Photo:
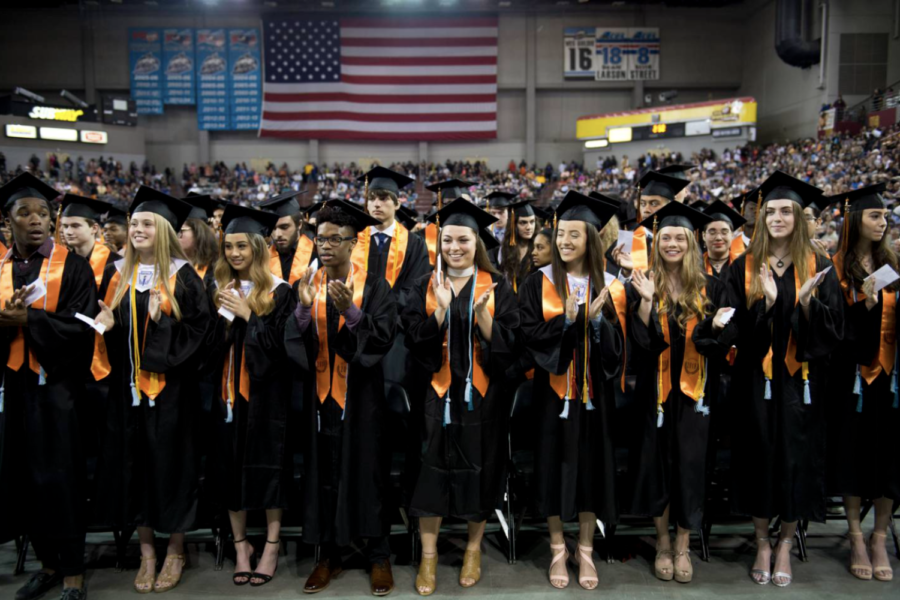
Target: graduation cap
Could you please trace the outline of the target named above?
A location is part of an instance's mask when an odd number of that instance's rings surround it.
[[[371,216],[352,203],[341,199],[325,200],[323,210],[327,208],[330,211],[341,212],[350,216],[353,222],[352,226],[357,233],[363,230],[367,227],[380,225],[381,221]],[[320,224],[317,219],[317,226]]]
[[[698,167],[697,165],[689,164],[674,164],[661,168],[656,172],[667,175],[671,177],[688,181],[688,172]]]
[[[659,196],[671,201],[674,201],[676,195],[688,185],[688,180],[678,178],[655,171],[650,171],[639,181],[640,196]]]
[[[660,209],[651,216],[645,219],[640,224],[647,229],[651,229],[655,232],[665,227],[683,227],[695,232],[714,220],[708,215],[684,204],[674,202],[668,204]]]
[[[552,219],[553,215],[553,212],[535,206],[531,206],[531,209],[539,220],[545,222]]]
[[[183,200],[192,206],[192,210],[189,214],[188,218],[194,218],[205,222],[214,215],[215,210],[222,208],[224,203],[213,199],[212,196],[190,193]]]
[[[279,219],[278,215],[272,212],[259,210],[241,206],[228,204],[225,209],[221,220],[225,235],[238,233],[255,234],[265,237],[270,236]]]
[[[764,202],[779,200],[790,200],[804,207],[815,201],[822,195],[822,191],[816,187],[791,176],[781,171],[776,171],[759,186]]]
[[[599,232],[611,218],[616,214],[618,207],[604,201],[584,195],[574,191],[569,191],[564,198],[557,209],[558,221],[582,221],[594,225]]]
[[[60,195],[59,191],[28,172],[24,172],[14,178],[0,188],[0,205],[5,209],[9,210],[17,200],[23,198],[36,198],[46,200],[48,204]]]
[[[301,208],[296,198],[306,192],[304,191],[296,191],[292,190],[259,203],[255,208],[275,213],[280,218],[292,216],[301,212]]]
[[[455,179],[445,181],[426,186],[426,189],[436,194],[440,193],[441,199],[444,203],[469,195],[468,189],[476,185],[472,182]],[[433,204],[438,204],[436,198]]]
[[[733,231],[744,225],[747,221],[741,214],[720,200],[717,200],[702,209],[703,213],[710,217],[711,222],[722,221],[728,223]],[[690,206],[696,209],[696,204]]]
[[[418,222],[418,217],[419,215],[417,211],[406,206],[400,206],[397,211],[395,216],[400,223],[410,231],[414,229]]]
[[[63,198],[61,202],[62,212],[61,216],[66,217],[80,217],[99,222],[101,215],[108,212],[113,207],[109,203],[91,198],[88,198],[68,193]]]
[[[107,211],[103,220],[103,224],[111,222],[125,226],[127,223],[126,219],[127,217],[126,212],[111,204],[108,204]]]
[[[485,246],[489,250],[500,245],[494,236],[487,228],[499,220],[494,216],[470,202],[454,202],[444,207],[428,218],[430,222],[439,223],[440,227],[455,225],[468,227],[477,233],[482,240]]]
[[[364,182],[366,186],[365,194],[368,199],[368,193],[373,191],[384,190],[391,192],[395,195],[399,195],[399,190],[414,181],[413,179],[404,175],[380,166],[376,166],[362,176],[357,178],[357,181]]]
[[[153,188],[143,185],[137,190],[129,211],[133,215],[140,212],[149,212],[159,215],[169,222],[175,231],[179,231],[192,209],[191,205],[184,201],[173,197]]]
[[[743,214],[746,201],[754,202],[758,195],[759,191],[759,186],[730,199],[732,204],[737,211]]]
[[[817,203],[822,210],[833,203],[842,203],[841,209],[847,208],[851,212],[861,211],[867,209],[884,209],[886,206],[882,195],[886,188],[886,184],[883,182],[868,186],[840,194],[836,194],[831,196],[822,196]]]
[[[485,196],[486,206],[489,211],[492,208],[507,208],[511,206],[513,201],[519,194],[502,191],[494,191]]]
[[[697,210],[704,211],[711,204],[703,200],[698,199],[688,205]]]
[[[518,218],[527,217],[531,217],[536,215],[535,211],[531,204],[534,200],[524,200],[508,205],[512,210],[514,217]]]
[[[319,201],[303,209],[304,214],[307,219],[314,218],[317,213],[324,207],[326,201]]]

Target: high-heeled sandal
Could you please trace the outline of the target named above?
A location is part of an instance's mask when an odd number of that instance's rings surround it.
[[[579,584],[583,589],[590,590],[594,590],[599,583],[599,579],[597,570],[592,558],[593,546],[584,546],[579,543],[577,546],[577,552],[572,559],[575,565],[579,567]],[[594,576],[581,576],[580,571],[581,563],[590,564],[594,572]],[[588,586],[589,583],[593,583],[593,586]]]
[[[556,545],[551,543],[550,547],[553,554],[549,570],[549,579],[552,586],[558,589],[565,589],[569,583],[569,577],[567,569],[564,575],[553,575],[553,567],[562,561],[564,568],[569,556],[569,554],[565,543]]]
[[[136,592],[143,594],[153,593],[156,577],[156,555],[148,557],[146,556],[141,556],[141,566],[134,580],[134,587]],[[144,573],[144,562],[151,562],[153,563],[149,573]]]
[[[689,583],[692,581],[693,571],[692,562],[689,555],[690,553],[690,549],[683,551],[675,552],[675,555],[673,559],[673,564],[674,580],[679,583]],[[688,569],[683,571],[676,568],[677,560],[681,557],[685,557],[688,562]]]
[[[772,573],[772,582],[775,586],[782,587],[786,587],[790,585],[792,581],[792,574],[780,571]],[[793,542],[791,539],[779,539],[777,544],[785,544],[792,548]],[[776,581],[776,577],[782,579],[782,582]],[[777,559],[773,553],[773,561]]]
[[[893,571],[891,567],[887,566],[875,567],[873,565],[873,572],[875,580],[886,582],[892,581],[893,577]],[[873,532],[869,541],[869,551],[871,555],[873,553],[871,552],[873,537],[877,536],[885,538],[887,537],[886,533]]]
[[[861,580],[872,580],[872,565],[858,564],[850,563],[850,571],[852,575]],[[862,532],[848,532],[848,539],[853,538],[858,538],[863,541],[864,551],[865,549],[865,542],[862,540],[863,536]],[[851,548],[851,562],[852,560],[852,546]]]
[[[755,569],[751,569],[750,574],[752,580],[759,585],[765,585],[771,582],[771,570]],[[769,538],[756,538],[757,543],[764,542],[769,545],[770,543]],[[760,575],[759,579],[753,576],[755,575]]]
[[[176,561],[181,561],[182,571],[186,562],[184,554],[170,554],[166,556],[163,567],[158,577],[154,586],[155,593],[164,593],[172,590],[179,584],[183,574],[183,572],[173,576],[169,571]]]
[[[465,550],[463,563],[459,578],[460,585],[465,588],[473,587],[480,581],[481,571],[481,553],[479,549],[474,550]],[[463,579],[468,579],[473,581],[473,583],[464,583]]]
[[[232,576],[233,581],[233,585],[240,586],[246,585],[251,582],[249,581],[253,574],[252,572],[234,572]],[[242,543],[247,541],[246,537],[239,540],[234,540],[233,543],[235,546],[235,551],[237,551],[237,544]],[[244,578],[244,581],[239,581],[238,578]],[[253,554],[251,545],[251,555]]]
[[[657,545],[657,551],[654,563],[655,576],[659,579],[665,581],[671,581],[674,577],[674,552],[670,549],[660,549],[659,545]],[[673,564],[671,572],[665,572],[666,567],[661,566],[661,559],[666,556],[671,556]]]
[[[438,556],[437,552],[430,556],[425,555],[423,551],[415,584],[417,592],[422,596],[428,596],[434,593],[436,589],[436,572],[438,561]],[[422,591],[423,587],[426,591]]]
[[[254,571],[252,574],[250,583],[251,587],[259,587],[271,582],[277,572],[278,564],[278,555],[276,550],[276,564],[274,569],[272,575],[265,574]],[[280,539],[275,541],[271,541],[267,539],[266,544],[280,544]],[[251,581],[257,578],[260,582]]]

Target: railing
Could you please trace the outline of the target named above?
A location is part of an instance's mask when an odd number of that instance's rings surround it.
[[[837,121],[854,121],[864,123],[869,113],[893,107],[900,106],[900,91],[890,91],[893,90],[900,90],[900,80],[884,88],[885,90],[878,94],[872,94],[860,102],[844,110],[842,115],[837,115]]]

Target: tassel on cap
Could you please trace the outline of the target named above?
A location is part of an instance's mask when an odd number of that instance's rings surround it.
[[[226,405],[227,413],[225,421],[227,423],[231,423],[233,420],[233,408],[231,403],[226,401]]]
[[[445,408],[444,409],[444,413],[443,426],[445,427],[451,423],[450,403],[449,392],[445,397],[444,404]]]
[[[702,414],[705,416],[709,416],[709,407],[705,403],[705,396],[701,396],[695,404],[695,412]]]
[[[658,249],[658,244],[656,239],[658,227],[658,219],[656,215],[654,215],[653,225],[652,229],[653,247],[654,251],[650,252],[649,261],[649,267],[652,269],[654,263],[655,253]]]
[[[764,400],[771,400],[772,398],[771,379],[767,378],[766,377],[765,381]]]
[[[663,426],[664,420],[664,415],[662,407],[662,405],[658,405],[657,418],[657,428],[661,428]]]
[[[474,411],[474,404],[472,390],[472,381],[471,376],[466,378],[465,399],[466,404],[468,412]]]
[[[563,403],[564,401],[564,406],[563,411],[559,414],[560,419],[568,419],[569,413],[569,400],[564,398]]]
[[[132,406],[135,407],[140,406],[140,394],[132,382],[131,386],[132,401],[133,399]]]
[[[516,247],[516,223],[515,208],[509,211],[511,212],[510,218],[511,222],[510,229],[511,227],[510,246],[512,247]]]
[[[2,414],[4,409],[5,397],[5,389],[4,387],[0,387],[0,414]]]
[[[38,385],[41,386],[46,385],[46,373],[42,366],[39,369],[39,380]]]
[[[56,217],[55,224],[54,239],[57,244],[61,243],[61,234],[60,227],[62,208],[62,204],[60,202]]]
[[[804,382],[804,405],[811,405],[811,395],[809,381],[807,378]]]

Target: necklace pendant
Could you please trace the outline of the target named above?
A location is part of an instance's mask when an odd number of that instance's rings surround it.
[[[784,267],[784,263],[783,260],[777,260],[779,261],[775,264],[778,268],[782,268]]]

